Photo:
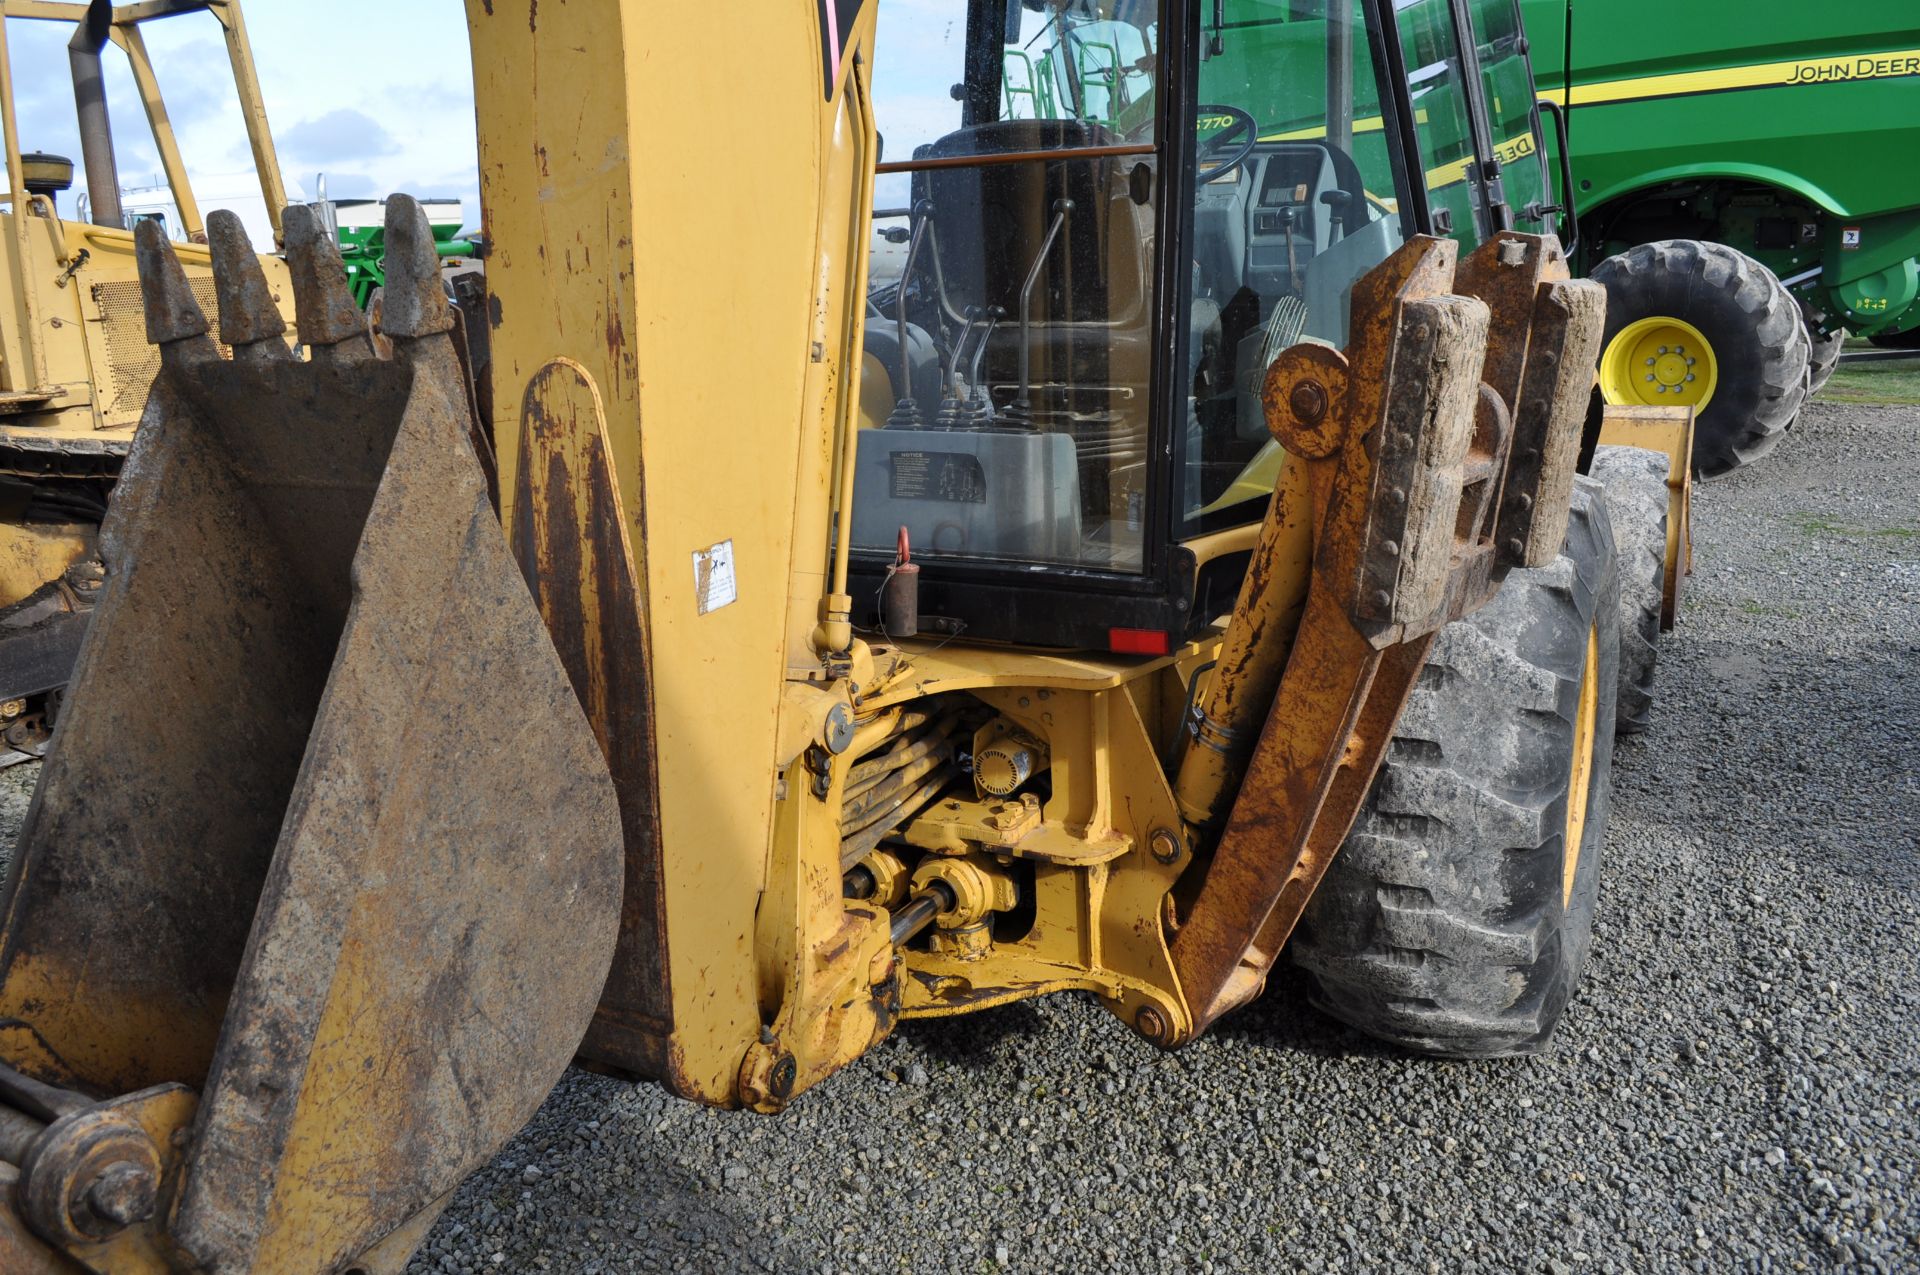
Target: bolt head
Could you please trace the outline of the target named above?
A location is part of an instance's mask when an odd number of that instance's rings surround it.
[[[1149,839],[1149,850],[1153,858],[1161,864],[1171,864],[1177,861],[1181,852],[1181,846],[1178,837],[1168,829],[1161,828],[1153,830]]]
[[[1169,1028],[1166,1020],[1159,1010],[1152,1006],[1143,1006],[1136,1015],[1135,1026],[1142,1036],[1157,1044],[1166,1044],[1169,1036]]]
[[[791,1054],[784,1054],[774,1064],[769,1073],[769,1086],[774,1096],[783,1100],[791,1096],[797,1077],[797,1062]]]
[[[1317,424],[1325,415],[1328,405],[1327,390],[1317,381],[1309,379],[1300,382],[1293,389],[1289,397],[1289,405],[1294,415],[1301,423],[1311,426]]]
[[[133,1226],[152,1218],[157,1205],[158,1184],[151,1174],[139,1166],[121,1163],[111,1165],[95,1178],[88,1190],[85,1199],[86,1205],[94,1215],[119,1227]]]

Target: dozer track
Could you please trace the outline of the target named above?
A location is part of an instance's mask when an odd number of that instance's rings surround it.
[[[383,320],[393,357],[378,358],[346,289],[336,247],[303,207],[287,210],[286,232],[305,361],[294,356],[260,264],[232,216],[209,218],[224,359],[169,244],[153,222],[137,232],[147,329],[162,366],[101,540],[109,574],[7,884],[0,952],[0,1255],[3,1271],[397,1271],[451,1189],[525,1121],[555,1082],[585,1030],[612,959],[622,889],[621,826],[608,768],[496,518],[426,218],[410,198],[388,202],[389,279]]]

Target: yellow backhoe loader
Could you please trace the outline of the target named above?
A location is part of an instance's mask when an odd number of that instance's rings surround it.
[[[527,1119],[569,1061],[655,1081],[696,1102],[777,1113],[909,1019],[962,1014],[1050,992],[1091,993],[1132,1033],[1174,1050],[1256,995],[1289,952],[1329,1010],[1386,1039],[1453,1057],[1526,1052],[1546,1043],[1584,964],[1609,796],[1619,587],[1605,505],[1578,474],[1604,304],[1548,233],[1517,230],[1463,3],[784,0],[748,6],[471,0],[492,335],[490,420],[457,358],[427,222],[410,199],[390,200],[382,358],[350,302],[333,247],[306,209],[284,216],[298,330],[290,333],[237,221],[209,219],[218,315],[211,319],[157,227],[137,232],[146,328],[161,367],[102,540],[107,582],[7,881],[0,963],[0,1267],[9,1271],[398,1272],[454,1188]]]
[[[213,303],[203,220],[144,32],[155,22],[194,14],[224,41],[267,220],[278,234],[279,209],[287,202],[238,0],[171,0],[164,4],[63,0],[0,0],[0,135],[5,151],[5,210],[0,216],[0,514],[0,766],[42,753],[57,715],[57,704],[102,583],[97,540],[110,489],[127,455],[159,362],[144,332],[131,226],[142,216],[159,216],[179,243],[183,270],[203,303]],[[171,215],[124,207],[115,142],[127,143],[109,118],[102,54],[111,43],[123,54],[165,175]],[[56,199],[73,184],[74,160],[22,147],[19,101],[70,70],[88,203],[78,220],[60,215]],[[65,63],[56,68],[21,67],[7,36],[41,23],[72,31]],[[262,262],[284,313],[293,314],[284,264],[271,257]]]

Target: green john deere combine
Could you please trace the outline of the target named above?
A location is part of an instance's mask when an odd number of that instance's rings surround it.
[[[1920,10],[1908,0],[1865,0],[1817,6],[1722,0],[1523,0],[1527,36],[1543,96],[1566,107],[1578,206],[1578,262],[1610,292],[1602,387],[1611,402],[1694,405],[1699,411],[1695,463],[1707,475],[1727,472],[1772,450],[1809,393],[1830,375],[1847,330],[1890,346],[1920,347],[1920,54]],[[1505,9],[1511,0],[1486,0],[1488,9]]]

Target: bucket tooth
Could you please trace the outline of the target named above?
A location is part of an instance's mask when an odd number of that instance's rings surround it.
[[[308,205],[292,204],[283,211],[282,222],[295,302],[299,338],[318,361],[346,361],[373,357],[365,316],[354,302],[345,281],[344,266],[337,244]]]
[[[292,358],[283,340],[286,325],[249,239],[238,217],[228,210],[217,210],[208,215],[207,228],[218,301],[221,339],[234,349],[236,361],[274,361]]]
[[[182,353],[196,353],[204,357],[218,355],[208,337],[209,323],[195,296],[169,240],[156,220],[149,219],[140,221],[135,232],[136,258],[142,291],[147,339],[162,350],[163,360],[176,361]]]
[[[429,221],[419,203],[409,195],[393,195],[387,200],[385,238],[387,279],[384,292],[381,330],[394,339],[420,338],[453,330],[454,320],[441,279],[439,260]]]

